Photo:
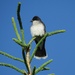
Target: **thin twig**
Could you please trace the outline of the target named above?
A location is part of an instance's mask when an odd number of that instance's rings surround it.
[[[0,50],[0,54],[5,56],[14,60],[19,61],[24,63],[24,61],[22,59],[18,58],[15,57],[5,52],[1,51]]]
[[[50,60],[49,60],[43,64],[37,69],[36,70],[35,72],[36,74],[40,71],[46,66],[54,60],[52,59]]]
[[[33,37],[29,42],[28,45],[32,45],[31,44],[35,39],[37,37]]]
[[[57,31],[50,32],[49,31],[47,36],[50,36],[61,33],[63,33],[67,30],[55,30]]]
[[[19,23],[20,29],[22,36],[22,41],[25,45],[26,43],[24,37],[24,31],[21,19],[20,12],[21,7],[21,3],[19,1],[17,9],[17,18]]]
[[[32,73],[32,75],[36,75],[35,74],[36,67],[34,66]]]
[[[5,66],[13,69],[23,74],[27,73],[24,71],[26,70],[22,70],[10,64],[4,63],[0,63],[0,66]]]
[[[20,27],[20,29],[23,29],[22,23],[20,15],[21,3],[19,1],[17,9],[17,17]]]
[[[51,68],[46,67],[42,68],[41,72],[42,71],[47,70],[51,70],[49,69]]]
[[[19,40],[21,41],[20,35],[19,35],[18,31],[15,20],[14,21],[14,17],[12,17],[12,21],[14,29],[15,32],[18,39]]]
[[[22,43],[22,41],[20,41],[15,38],[13,38],[13,42],[14,41],[22,47],[26,47],[26,44]]]

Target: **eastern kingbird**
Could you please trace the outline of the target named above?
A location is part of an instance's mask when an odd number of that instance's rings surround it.
[[[35,41],[36,45],[44,35],[46,32],[46,28],[44,24],[41,19],[37,16],[34,16],[31,21],[32,22],[32,26],[30,28],[31,34],[33,38],[35,36],[36,37]],[[47,57],[45,47],[45,43],[46,39],[44,39],[37,49],[37,50],[34,57],[38,59],[42,59],[41,58],[45,59]]]

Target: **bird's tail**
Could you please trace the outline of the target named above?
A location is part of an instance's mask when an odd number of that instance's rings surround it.
[[[45,48],[40,49],[40,47],[38,47],[36,52],[35,55],[36,60],[37,59],[42,59],[40,58],[45,59],[47,58],[47,57]]]

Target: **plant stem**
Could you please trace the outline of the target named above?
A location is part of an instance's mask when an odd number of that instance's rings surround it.
[[[34,66],[32,73],[32,75],[36,75],[35,74],[36,67]]]
[[[42,71],[47,70],[51,70],[49,69],[51,68],[46,67],[42,68],[41,72]]]
[[[37,37],[33,37],[29,42],[28,45],[32,45],[31,44],[35,39]]]
[[[20,27],[20,31],[22,35],[22,41],[25,45],[26,43],[24,37],[24,30],[22,24],[22,23],[20,15],[21,3],[19,1],[17,9],[17,17],[19,24]]]
[[[5,66],[13,69],[23,74],[27,73],[25,71],[18,68],[10,64],[2,63],[0,63],[0,66]]]
[[[15,20],[14,21],[14,17],[12,17],[12,21],[14,29],[14,30],[19,41],[21,41],[20,35],[19,35],[18,31]]]
[[[35,73],[38,73],[40,71],[47,65],[53,61],[53,59],[50,60],[46,62],[37,69],[36,69]]]
[[[5,56],[14,60],[19,61],[24,63],[24,61],[22,59],[18,58],[15,57],[5,52],[1,51],[0,50],[0,54]]]
[[[20,15],[21,3],[19,1],[17,8],[17,17],[20,27],[20,29],[23,29],[22,23]]]
[[[48,31],[47,36],[50,36],[61,33],[63,33],[67,30],[55,30],[57,31],[49,32]]]
[[[24,63],[29,73],[29,70],[26,58],[25,54],[25,50],[22,48],[22,53],[24,61]]]
[[[26,44],[23,44],[22,41],[16,40],[18,39],[13,38],[13,42],[14,41],[22,47],[26,47]]]
[[[28,46],[28,49],[26,51],[26,59],[29,71],[28,70],[28,75],[31,75],[32,74],[31,69],[30,58],[30,50]]]

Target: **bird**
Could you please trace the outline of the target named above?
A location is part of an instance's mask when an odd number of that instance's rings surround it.
[[[46,32],[46,28],[44,23],[43,22],[40,18],[41,17],[35,16],[34,16],[31,21],[32,25],[31,24],[30,30],[32,37],[36,37],[34,41],[35,41],[36,45],[37,45],[37,44],[45,34]],[[35,56],[33,56],[37,59],[46,59],[47,57],[45,46],[46,37],[42,42],[37,49],[35,53]]]

